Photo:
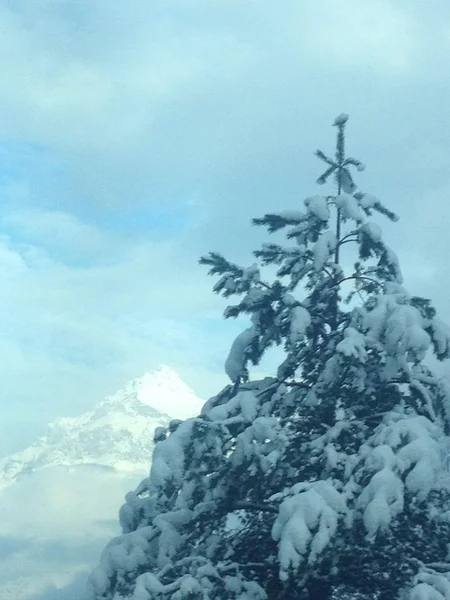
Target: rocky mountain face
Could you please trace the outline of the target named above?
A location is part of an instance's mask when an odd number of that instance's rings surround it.
[[[128,383],[114,395],[106,397],[91,410],[77,417],[61,418],[49,425],[46,435],[24,450],[0,459],[0,489],[36,471],[51,466],[59,466],[69,468],[88,466],[141,475],[148,472],[153,446],[153,434],[156,427],[166,427],[172,418],[183,418],[194,415],[200,410],[202,402],[174,371],[163,365],[156,371]]]

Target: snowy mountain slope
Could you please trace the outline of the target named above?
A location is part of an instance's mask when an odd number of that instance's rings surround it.
[[[106,398],[91,410],[77,417],[61,418],[49,425],[47,434],[25,450],[0,459],[0,489],[28,474],[51,465],[74,468],[81,465],[93,465],[126,472],[143,474],[148,471],[153,445],[153,433],[156,427],[167,426],[171,418],[183,418],[194,414],[200,410],[202,402],[174,371],[164,365],[155,372],[131,381],[115,394]]]
[[[119,534],[118,512],[126,493],[134,488],[149,470],[153,445],[154,427],[167,425],[172,418],[196,415],[203,403],[175,373],[165,366],[155,372],[130,382],[115,394],[104,399],[91,410],[77,417],[59,419],[49,426],[47,434],[27,449],[0,459],[0,599],[5,600],[64,600],[81,597],[88,572],[92,570],[108,540]]]

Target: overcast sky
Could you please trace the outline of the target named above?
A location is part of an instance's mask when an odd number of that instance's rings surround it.
[[[323,167],[312,154],[317,147],[333,152],[335,130],[330,126],[337,113],[349,112],[347,149],[369,167],[357,180],[362,189],[377,195],[402,217],[399,223],[385,228],[385,236],[400,257],[408,290],[433,298],[444,319],[450,320],[450,292],[448,260],[450,249],[450,3],[446,0],[313,0],[216,0],[0,0],[0,278],[0,453],[20,447],[42,432],[50,419],[87,410],[94,401],[163,362],[176,370],[203,397],[216,393],[225,382],[222,365],[234,336],[247,324],[222,321],[223,302],[210,291],[213,282],[196,262],[200,254],[216,249],[242,265],[251,262],[251,250],[264,241],[264,232],[250,228],[249,219],[269,211],[298,208],[303,197],[318,192],[314,182]]]

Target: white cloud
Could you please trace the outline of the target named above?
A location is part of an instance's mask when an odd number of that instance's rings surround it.
[[[93,259],[97,262],[106,256],[117,256],[118,252],[117,246],[120,246],[119,252],[123,245],[122,241],[118,235],[115,240],[103,234],[96,226],[81,222],[73,215],[59,211],[50,211],[40,210],[34,209],[24,209],[7,214],[3,221],[3,225],[14,239],[24,239],[38,247],[44,247],[63,258],[75,260],[80,259]]]
[[[2,67],[10,76],[8,85],[0,90],[0,101],[16,118],[13,122],[2,124],[6,130],[21,128],[26,135],[38,135],[40,141],[51,141],[66,149],[88,145],[113,151],[122,149],[131,141],[135,144],[147,128],[151,126],[161,109],[170,102],[196,87],[216,71],[218,62],[229,77],[241,65],[247,66],[252,56],[252,49],[225,30],[191,27],[167,6],[168,15],[157,5],[135,2],[133,10],[120,4],[107,2],[94,3],[82,2],[76,9],[71,2],[27,4],[19,2],[14,6],[2,7],[0,14],[5,33],[0,46],[0,53],[9,59]],[[117,149],[110,145],[119,141],[122,147]]]
[[[33,474],[17,483],[5,488],[0,495],[0,509],[2,516],[0,527],[0,553],[2,568],[0,572],[0,595],[3,600],[46,600],[52,598],[55,590],[68,587],[74,599],[81,594],[87,575],[94,567],[104,546],[112,537],[120,532],[117,516],[125,494],[139,483],[138,477],[123,477],[115,473],[89,468],[66,470],[56,467],[49,467]]]
[[[417,40],[416,23],[410,10],[388,0],[376,0],[369,3],[364,3],[357,0],[346,0],[337,3],[330,0],[313,5],[306,13],[306,23],[303,23],[302,32],[308,48],[307,56],[317,58],[327,64],[328,69],[332,64],[339,68],[350,69],[355,68],[374,69],[382,76],[408,74],[415,70],[414,60],[417,49]],[[304,9],[298,4],[297,14],[300,22]]]

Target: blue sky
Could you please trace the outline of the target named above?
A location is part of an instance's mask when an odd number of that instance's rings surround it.
[[[450,321],[448,270],[450,211],[450,113],[449,108],[450,6],[446,1],[328,0],[301,2],[174,0],[154,1],[134,0],[0,0],[0,223],[0,272],[2,279],[0,339],[0,453],[18,448],[42,432],[49,419],[85,410],[98,398],[163,362],[175,369],[203,397],[213,394],[226,382],[222,366],[231,342],[245,323],[223,323],[223,302],[211,293],[212,283],[197,263],[198,256],[214,249],[245,265],[251,261],[251,250],[264,240],[262,232],[249,227],[251,217],[279,209],[293,209],[316,189],[314,182],[322,167],[312,155],[316,147],[332,151],[334,130],[330,126],[336,114],[349,112],[348,150],[368,165],[357,181],[363,190],[376,194],[402,217],[400,223],[384,227],[387,238],[399,254],[408,290],[433,298],[445,320]]]

